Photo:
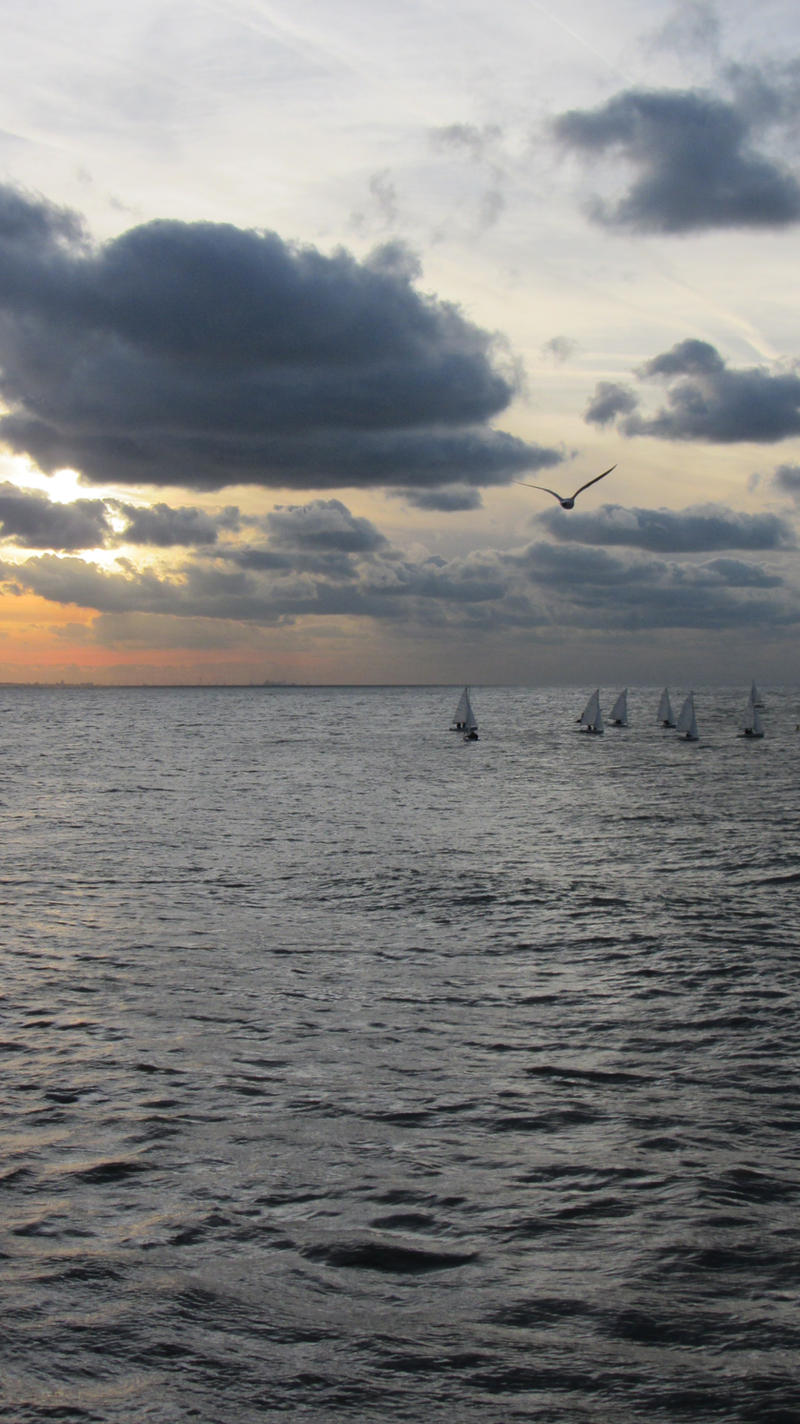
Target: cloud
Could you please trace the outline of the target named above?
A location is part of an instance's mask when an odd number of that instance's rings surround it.
[[[354,516],[341,501],[333,499],[326,501],[313,501],[303,506],[278,507],[266,517],[266,525],[278,542],[289,548],[303,550],[309,549],[353,553],[371,552],[387,545],[387,540],[368,518]]]
[[[133,228],[100,247],[91,246],[77,217],[0,186],[0,392],[10,412],[0,419],[0,437],[11,450],[31,456],[45,472],[74,467],[87,482],[216,489],[235,483],[296,489],[365,486],[435,487],[456,481],[476,486],[508,482],[516,473],[558,464],[563,454],[493,430],[489,422],[506,409],[518,388],[518,376],[493,335],[470,323],[455,306],[416,291],[409,254],[393,243],[362,263],[342,249],[327,257],[315,249],[286,243],[277,235],[222,224],[157,221]]]
[[[398,216],[398,209],[396,188],[388,171],[373,173],[369,181],[369,191],[380,213],[385,224],[390,228],[396,224]]]
[[[98,614],[97,637],[142,638],[149,618],[160,619],[168,642],[180,647],[179,621],[212,627],[228,623],[227,641],[241,628],[273,628],[307,620],[351,619],[400,624],[410,632],[474,633],[549,627],[563,637],[569,629],[608,631],[659,628],[791,627],[800,622],[800,595],[786,582],[778,557],[774,568],[746,552],[783,553],[785,526],[713,508],[682,512],[611,510],[581,530],[581,515],[571,518],[579,537],[539,540],[512,550],[487,549],[449,557],[408,554],[393,546],[368,520],[360,519],[337,500],[277,509],[265,522],[266,542],[245,547],[230,542],[183,551],[171,568],[144,570],[119,557],[114,568],[102,568],[71,556],[33,555],[25,563],[0,565],[0,575],[10,591],[27,590],[53,602],[76,605]]]
[[[124,528],[115,542],[157,547],[214,545],[221,530],[238,530],[241,521],[238,511],[231,506],[221,514],[214,516],[196,508],[188,507],[174,508],[160,502],[148,507],[134,506],[118,500],[107,500],[108,506],[127,521]]]
[[[578,348],[578,344],[574,339],[561,335],[556,335],[542,345],[541,352],[544,357],[560,364],[569,359]]]
[[[773,485],[782,493],[788,495],[793,499],[800,502],[800,466],[784,464],[777,468],[773,477]]]
[[[610,424],[620,416],[632,413],[638,405],[638,399],[632,388],[620,384],[603,381],[598,383],[593,396],[588,406],[584,417],[587,422],[603,426]]]
[[[481,494],[477,488],[463,485],[451,485],[427,491],[404,490],[399,492],[409,504],[422,510],[445,512],[457,512],[481,509],[483,505]]]
[[[720,50],[721,28],[715,6],[700,0],[682,0],[655,33],[647,47],[650,52],[656,54],[665,49],[673,49],[685,61],[690,61],[697,56],[698,51],[706,51],[716,56]]]
[[[598,510],[585,513],[573,512],[568,516],[558,509],[548,510],[539,516],[539,522],[551,536],[561,542],[646,549],[653,552],[691,554],[726,550],[775,551],[797,547],[794,532],[788,521],[770,513],[750,514],[737,512],[723,506],[707,505],[676,511],[665,509],[647,509],[605,505]]]
[[[754,146],[765,128],[790,120],[798,80],[792,71],[778,77],[761,71],[758,86],[751,67],[747,85],[742,77],[732,100],[695,90],[625,90],[595,110],[571,110],[556,118],[553,131],[562,144],[588,158],[620,156],[634,171],[634,180],[617,202],[594,197],[588,209],[593,220],[607,227],[674,234],[721,228],[782,227],[800,221],[800,185],[788,166]]]
[[[68,502],[53,501],[45,492],[19,488],[8,481],[0,485],[0,539],[22,548],[70,552],[98,548],[111,548],[124,544],[160,547],[214,545],[221,532],[238,532],[244,523],[258,522],[244,519],[237,508],[230,506],[213,514],[191,507],[173,508],[163,503],[147,507],[136,506],[117,499],[78,499]]]
[[[674,441],[693,440],[715,443],[755,442],[772,443],[800,434],[800,375],[791,370],[756,367],[737,369],[729,367],[714,346],[691,338],[650,360],[636,373],[641,380],[661,380],[667,387],[667,404],[650,417],[640,414],[638,397],[626,387],[600,383],[590,403],[584,419],[602,425],[621,415],[616,427],[626,436],[646,435]]]
[[[480,127],[463,122],[435,128],[431,132],[431,139],[435,148],[463,153],[473,161],[480,162],[493,154],[503,136],[503,128],[494,124],[486,124]]]
[[[533,582],[560,593],[559,615],[565,627],[588,627],[629,632],[651,629],[684,628],[688,629],[775,628],[795,624],[800,616],[798,597],[785,589],[782,577],[741,561],[717,559],[701,564],[682,564],[673,560],[630,560],[610,555],[603,549],[562,546],[538,543],[525,550],[521,562]]]
[[[431,130],[430,137],[433,149],[465,158],[486,176],[487,185],[482,191],[478,202],[477,223],[479,230],[484,231],[492,227],[504,213],[507,203],[505,192],[507,179],[502,157],[503,129],[494,123],[480,126],[464,123],[455,123]]]
[[[68,504],[51,501],[46,494],[31,490],[22,490],[8,482],[0,483],[0,537],[23,548],[67,551],[103,547],[113,532],[104,502],[97,499],[80,499]]]

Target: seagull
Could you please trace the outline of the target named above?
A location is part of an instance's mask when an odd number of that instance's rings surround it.
[[[539,489],[551,494],[557,499],[563,509],[568,510],[573,508],[577,497],[581,492],[600,480],[613,471],[616,467],[616,464],[604,472],[585,483],[572,495],[568,497],[563,497],[556,492],[546,487],[534,485],[519,481],[513,482],[529,488]]]

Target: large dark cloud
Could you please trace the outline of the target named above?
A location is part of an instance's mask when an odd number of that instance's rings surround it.
[[[457,481],[477,486],[506,482],[518,472],[557,464],[562,454],[492,430],[488,422],[506,408],[516,391],[516,378],[491,335],[469,322],[454,306],[416,291],[415,270],[403,250],[390,246],[363,263],[341,250],[331,256],[283,242],[275,233],[240,230],[230,225],[157,221],[132,229],[98,249],[90,246],[75,216],[0,187],[0,391],[10,410],[0,422],[0,437],[12,450],[28,454],[46,471],[73,466],[87,481],[213,489],[236,483],[290,488],[383,485],[432,487]]]
[[[712,344],[689,338],[648,362],[636,373],[641,380],[660,381],[667,387],[667,404],[651,417],[640,413],[638,397],[627,387],[602,382],[590,403],[584,419],[603,426],[619,415],[617,427],[625,436],[646,435],[675,441],[692,440],[716,443],[752,442],[772,443],[800,434],[800,376],[793,370],[753,367],[738,369],[730,367]]]
[[[680,553],[687,554],[737,550],[756,551],[775,551],[795,547],[796,541],[793,529],[787,520],[770,513],[746,514],[721,506],[708,505],[681,510],[651,509],[606,505],[595,511],[566,515],[559,509],[547,510],[537,519],[557,541],[593,545],[637,548],[659,553]]]
[[[626,192],[615,202],[595,197],[588,208],[593,219],[603,225],[647,232],[680,233],[705,229],[784,226],[800,221],[800,185],[789,167],[772,154],[756,147],[767,127],[787,122],[794,114],[798,84],[795,73],[778,76],[752,71],[741,75],[730,100],[695,90],[626,90],[595,110],[571,110],[558,117],[553,128],[560,142],[596,162],[598,156],[622,157],[636,174]]]

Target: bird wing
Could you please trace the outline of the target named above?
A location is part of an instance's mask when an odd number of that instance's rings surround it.
[[[616,465],[611,467],[601,474],[588,481],[577,490],[572,497],[573,499],[577,497],[577,495],[587,488],[600,480],[613,471],[616,467]]]
[[[516,481],[512,481],[527,488],[531,488],[548,492],[560,501],[563,497],[553,490],[546,487],[535,485],[526,482]]]

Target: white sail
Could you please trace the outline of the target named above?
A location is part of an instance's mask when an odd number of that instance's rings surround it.
[[[690,732],[692,722],[695,716],[694,699],[693,692],[689,692],[683,704],[676,723],[676,727],[679,732],[686,734]]]
[[[599,688],[590,697],[579,719],[578,719],[586,731],[600,734],[604,733],[604,725],[599,698]]]
[[[611,710],[610,719],[613,724],[619,726],[628,726],[627,695],[627,687],[617,697]]]
[[[754,707],[763,709],[764,705],[763,699],[753,679],[751,686],[750,697],[750,701]]]
[[[676,723],[677,730],[684,735],[685,739],[695,741],[699,739],[694,702],[694,695],[691,691],[685,699]]]
[[[668,689],[666,686],[662,691],[657,714],[657,719],[663,727],[675,727],[675,721],[671,705]]]
[[[451,730],[465,730],[470,724],[474,724],[474,715],[471,704],[469,688],[465,685],[458,703],[451,724]]]
[[[745,737],[764,738],[764,729],[758,705],[750,698],[747,703],[742,723],[742,730],[740,734]]]

